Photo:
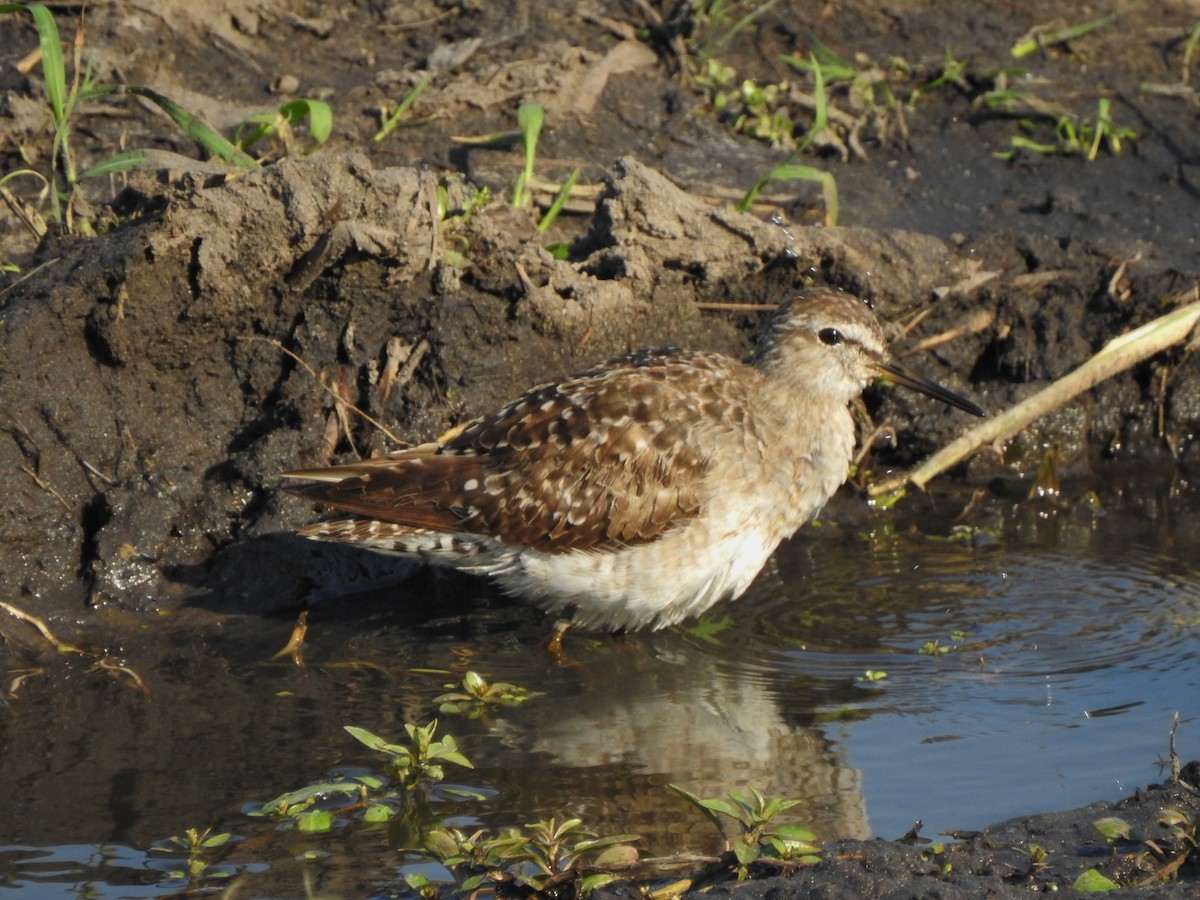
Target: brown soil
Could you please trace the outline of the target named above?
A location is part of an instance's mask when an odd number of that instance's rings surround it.
[[[758,315],[701,310],[702,303],[773,303],[811,278],[869,296],[887,321],[919,322],[896,346],[981,322],[912,364],[996,411],[1076,367],[1108,339],[1161,313],[1162,300],[1197,281],[1195,104],[1138,86],[1179,81],[1194,10],[1184,1],[1140,5],[1110,26],[1022,63],[1049,80],[1054,101],[1090,117],[1100,96],[1140,138],[1096,159],[1029,154],[998,161],[1017,124],[973,103],[985,86],[974,80],[929,92],[899,123],[864,130],[866,158],[810,160],[837,175],[843,227],[811,227],[820,191],[812,184],[776,183],[764,199],[797,223],[786,228],[728,205],[784,154],[765,143],[731,135],[681,77],[670,26],[643,3],[528,4],[522,0],[343,5],[195,0],[191,2],[90,4],[85,39],[99,78],[152,86],[223,130],[280,102],[268,88],[279,76],[296,76],[299,96],[329,96],[336,134],[322,151],[230,179],[204,164],[85,186],[78,213],[104,229],[102,236],[28,239],[12,215],[0,220],[1,259],[23,266],[0,287],[0,598],[46,619],[63,637],[99,645],[129,640],[155,611],[175,612],[180,627],[218,627],[221,615],[302,608],[316,588],[329,592],[372,576],[369,560],[325,550],[289,536],[312,510],[277,491],[279,471],[389,446],[379,429],[352,414],[343,428],[333,394],[367,412],[404,440],[424,440],[542,380],[635,347],[669,343],[741,352]],[[1007,48],[1047,15],[1039,2],[974,5],[965,16],[924,0],[887,4],[794,1],[776,4],[719,52],[743,76],[774,82],[789,76],[778,54],[804,53],[807,30],[846,58],[906,59],[918,84],[940,71],[947,47],[976,74],[1013,67]],[[1200,428],[1200,365],[1181,351],[1138,366],[1027,431],[1004,462],[982,455],[957,475],[979,483],[1033,470],[1045,445],[1057,446],[1073,471],[1101,476],[1123,457],[1195,469],[1194,436]],[[439,184],[457,208],[478,184],[506,197],[521,151],[464,148],[450,137],[511,130],[519,102],[547,108],[536,172],[556,182],[577,166],[601,194],[592,211],[536,233],[537,213],[496,203],[481,213],[438,221]],[[24,18],[6,17],[0,61],[0,175],[49,158],[49,122],[36,70],[22,76],[12,64],[37,44]],[[151,110],[125,100],[81,110],[74,139],[82,168],[128,145],[196,155],[190,143]],[[897,429],[899,450],[879,448],[876,465],[907,463],[947,440],[962,423],[901,392],[871,392],[869,413]],[[373,144],[379,105],[403,97],[428,70],[433,80],[413,110],[426,120]],[[6,667],[42,652],[33,634],[5,621],[0,660]],[[381,387],[390,346],[417,350],[419,362],[406,382]],[[1055,8],[1071,24],[1105,11],[1072,1]],[[555,260],[541,246],[549,239],[572,241],[568,260]],[[59,17],[67,41],[74,12]]]

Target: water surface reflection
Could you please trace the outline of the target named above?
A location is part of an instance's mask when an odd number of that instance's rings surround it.
[[[241,814],[243,805],[319,779],[336,766],[375,766],[375,759],[341,730],[352,723],[392,738],[435,715],[432,699],[467,670],[520,684],[544,696],[476,719],[441,716],[477,769],[453,777],[494,796],[456,811],[462,826],[523,824],[544,816],[579,816],[600,832],[635,831],[652,852],[712,851],[719,845],[709,823],[665,787],[674,782],[703,797],[746,786],[804,801],[792,813],[822,836],[898,836],[920,817],[927,833],[976,827],[1012,815],[1115,798],[1156,777],[1173,711],[1182,712],[1181,752],[1196,757],[1193,721],[1200,689],[1200,570],[1194,558],[1196,503],[1175,499],[1104,516],[993,507],[994,535],[982,544],[947,540],[958,506],[919,508],[874,529],[818,527],[786,546],[749,594],[692,628],[619,639],[572,636],[567,643],[577,664],[558,667],[538,649],[546,625],[469,579],[422,579],[384,596],[347,599],[313,611],[305,669],[262,662],[285,641],[291,623],[234,619],[212,634],[173,633],[170,646],[131,660],[152,687],[149,696],[72,669],[28,680],[0,717],[0,795],[10,799],[0,826],[0,885],[36,885],[40,896],[65,896],[78,884],[105,885],[99,896],[150,896],[169,887],[162,865],[140,855],[153,842],[191,827],[214,826],[245,838],[226,859],[259,894],[295,894],[305,873],[335,893],[383,891],[413,859],[389,846],[386,831],[353,826],[327,837],[285,834]]]

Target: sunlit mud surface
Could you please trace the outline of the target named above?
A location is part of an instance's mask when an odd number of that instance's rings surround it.
[[[397,832],[345,818],[327,835],[306,835],[245,814],[250,805],[350,768],[379,772],[380,760],[342,731],[350,723],[399,740],[405,723],[439,718],[440,732],[453,734],[476,769],[449,769],[447,781],[482,793],[483,801],[432,803],[431,820],[489,829],[575,815],[600,833],[637,832],[652,853],[715,852],[721,845],[712,825],[666,787],[675,783],[702,797],[746,787],[804,801],[791,812],[824,840],[840,837],[898,837],[920,818],[924,834],[975,828],[1017,814],[1119,798],[1158,777],[1173,713],[1182,712],[1185,736],[1200,693],[1200,572],[1194,549],[1195,498],[1130,501],[1107,497],[1098,511],[992,500],[996,530],[950,539],[961,500],[913,498],[895,520],[880,514],[854,526],[830,516],[786,546],[749,595],[687,629],[619,638],[577,634],[567,638],[572,664],[556,665],[539,648],[547,623],[472,579],[418,577],[394,589],[320,604],[312,610],[303,668],[268,658],[286,641],[292,622],[247,617],[215,635],[178,634],[176,656],[142,672],[148,694],[82,668],[27,678],[0,720],[4,756],[0,787],[8,807],[0,825],[0,888],[28,888],[26,895],[125,897],[160,896],[187,886],[184,856],[154,846],[192,826],[230,832],[241,841],[215,857],[209,874],[244,878],[247,894],[295,896],[307,880],[319,890],[359,897],[396,889],[405,871],[445,875],[396,848]],[[467,671],[520,685],[542,696],[474,718],[438,713],[432,700]]]

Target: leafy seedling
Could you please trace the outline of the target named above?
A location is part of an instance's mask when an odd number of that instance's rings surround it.
[[[491,838],[482,829],[469,835],[456,828],[433,829],[426,837],[425,850],[455,875],[461,892],[473,892],[490,883],[501,893],[516,892],[523,896],[530,892],[545,893],[568,882],[576,884],[576,896],[584,897],[596,888],[619,877],[611,868],[622,868],[639,857],[632,843],[639,839],[638,835],[626,834],[598,837],[577,818],[559,822],[553,819],[538,821],[522,829],[510,828]],[[580,870],[586,861],[587,874]]]
[[[813,123],[797,147],[781,162],[775,166],[761,179],[750,188],[736,206],[739,211],[747,211],[765,187],[773,181],[801,180],[819,182],[822,186],[825,204],[825,224],[831,227],[837,224],[838,212],[838,194],[836,182],[832,174],[810,166],[793,164],[795,157],[806,150],[827,127],[827,102],[823,69],[815,66],[813,70],[815,81],[814,96],[816,100]]]
[[[310,152],[328,141],[332,131],[333,116],[330,106],[322,101],[300,98],[288,102],[280,106],[273,112],[250,116],[235,129],[235,143],[243,149],[247,149],[267,137],[278,135],[289,149],[295,144],[292,128],[307,119],[311,144],[304,152]]]
[[[570,197],[571,193],[581,174],[581,169],[576,167],[560,188],[551,204],[537,225],[536,230],[540,233],[546,231],[558,217]]]
[[[83,27],[77,29],[73,43],[73,77],[68,85],[60,35],[53,14],[42,4],[10,4],[0,4],[0,13],[26,13],[33,19],[38,36],[47,101],[50,107],[54,131],[52,143],[50,176],[52,212],[55,220],[66,233],[74,232],[73,193],[80,180],[141,168],[159,168],[173,155],[158,151],[133,150],[118,154],[81,173],[77,168],[71,143],[72,123],[80,104],[118,95],[133,95],[145,98],[167,114],[180,129],[213,156],[242,170],[258,169],[258,163],[198,118],[166,97],[148,88],[134,85],[99,85],[83,60]]]
[[[227,833],[212,834],[210,829],[199,830],[195,828],[189,828],[181,835],[177,835],[151,844],[150,851],[170,854],[187,853],[184,869],[167,871],[167,878],[185,881],[192,885],[198,885],[201,881],[228,878],[236,874],[234,867],[214,865],[214,853],[240,840]]]
[[[458,751],[455,739],[450,734],[437,741],[433,740],[437,724],[436,719],[423,727],[406,723],[405,728],[410,744],[393,744],[365,729],[351,725],[344,726],[345,730],[364,745],[387,756],[385,769],[405,791],[414,791],[424,783],[438,783],[445,777],[444,764],[448,763],[467,768],[473,768],[471,762]]]
[[[385,768],[392,781],[369,773],[351,773],[286,792],[267,802],[247,809],[247,815],[268,817],[284,821],[301,831],[322,832],[331,829],[338,818],[350,812],[361,811],[363,821],[371,823],[398,821],[398,827],[419,835],[422,830],[427,796],[430,789],[444,778],[444,765],[451,764],[472,768],[471,762],[459,752],[452,736],[447,735],[437,742],[433,739],[437,721],[423,727],[405,724],[409,744],[393,744],[372,732],[356,726],[343,726],[360,743],[386,756]],[[474,800],[483,799],[476,791],[442,788],[443,793]]]
[[[536,697],[541,696],[541,692],[531,692],[527,689],[507,682],[489,682],[477,673],[469,670],[461,681],[461,690],[454,690],[436,697],[433,702],[439,704],[439,712],[450,714],[465,714],[472,718],[476,718],[483,714],[488,706],[514,707]],[[456,687],[452,685],[444,685],[448,688]]]
[[[781,813],[799,804],[802,801],[777,798],[766,799],[758,790],[751,787],[748,794],[737,791],[729,791],[726,798],[700,798],[672,783],[670,789],[705,814],[729,843],[736,859],[738,879],[747,878],[749,864],[763,857],[804,865],[814,864],[820,860],[820,848],[814,844],[814,834],[803,826],[775,823],[774,819]],[[726,830],[727,820],[738,830],[732,836]]]

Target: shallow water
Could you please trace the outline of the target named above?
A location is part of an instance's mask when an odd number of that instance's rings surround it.
[[[461,827],[518,825],[549,816],[578,816],[600,833],[637,832],[653,853],[714,852],[720,844],[710,824],[665,787],[674,782],[703,797],[753,785],[765,793],[804,800],[793,814],[821,837],[898,837],[920,818],[924,835],[980,827],[1007,817],[1120,797],[1158,777],[1173,712],[1181,712],[1180,754],[1198,756],[1194,720],[1200,695],[1200,567],[1194,547],[1199,503],[1188,491],[1114,490],[1098,513],[996,500],[977,519],[996,527],[972,541],[946,541],[961,503],[915,498],[897,518],[873,514],[857,525],[827,521],[787,545],[748,595],[692,628],[618,639],[574,634],[567,640],[575,665],[556,666],[538,649],[545,623],[472,579],[422,577],[380,596],[348,598],[313,610],[303,668],[266,660],[287,638],[291,622],[234,619],[213,635],[177,631],[159,657],[135,663],[150,693],[61,664],[27,680],[0,715],[0,795],[9,798],[0,825],[0,892],[33,897],[151,897],[186,888],[181,856],[151,846],[192,826],[232,832],[241,841],[213,859],[242,879],[244,896],[295,896],[308,884],[327,895],[366,896],[393,890],[417,860],[390,848],[386,829],[348,821],[328,835],[303,835],[245,815],[245,806],[324,778],[340,766],[379,770],[377,757],[341,730],[353,723],[392,739],[434,715],[431,700],[469,669],[543,693],[520,707],[494,710],[479,719],[441,715],[440,730],[455,735],[475,770],[452,769],[448,780],[483,792],[487,800],[437,808]]]

